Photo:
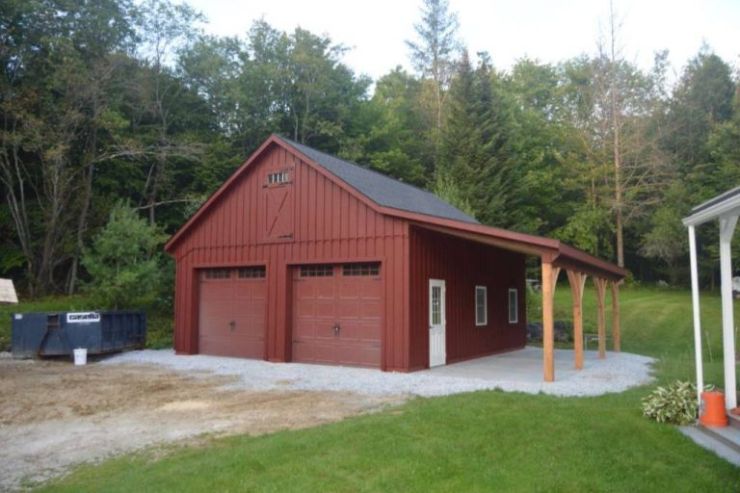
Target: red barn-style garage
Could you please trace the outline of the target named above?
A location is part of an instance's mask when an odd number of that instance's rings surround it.
[[[544,355],[545,380],[552,380],[552,294],[559,269],[567,269],[574,295],[574,322],[576,334],[583,328],[576,316],[586,275],[594,277],[600,302],[599,322],[600,352],[605,350],[603,302],[607,284],[611,284],[614,307],[618,307],[616,295],[624,270],[554,240],[485,226],[430,193],[274,134],[224,183],[169,241],[165,248],[176,260],[175,347],[178,354],[206,354],[260,359],[372,367],[387,371],[413,371],[520,348],[526,344],[525,256],[532,255],[542,259]],[[619,343],[618,309],[612,327],[616,351]]]

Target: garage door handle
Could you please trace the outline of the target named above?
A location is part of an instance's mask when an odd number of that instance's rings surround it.
[[[337,336],[338,336],[341,329],[340,325],[338,323],[334,323],[336,324],[333,326],[334,335]]]
[[[234,320],[233,320],[229,322],[229,326],[231,331],[235,330],[235,326],[236,324]]]

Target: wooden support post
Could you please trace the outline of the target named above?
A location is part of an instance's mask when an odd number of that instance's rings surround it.
[[[600,278],[594,277],[594,281],[597,293],[597,308],[598,312],[597,316],[598,336],[598,357],[601,359],[605,358],[606,346],[606,328],[605,305],[605,298],[606,294],[607,280]]]
[[[613,348],[615,352],[621,352],[621,337],[620,318],[619,295],[619,281],[612,281],[611,284],[612,310],[612,326]]]
[[[583,343],[583,321],[582,302],[584,287],[586,281],[587,275],[576,271],[567,270],[567,274],[572,294],[573,318],[574,339],[575,369],[582,369],[584,364]]]
[[[542,283],[543,337],[543,356],[544,378],[545,382],[550,382],[554,381],[554,327],[553,300],[555,288],[560,269],[559,267],[554,267],[548,259],[542,258]]]

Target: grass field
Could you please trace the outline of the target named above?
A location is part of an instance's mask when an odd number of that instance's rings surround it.
[[[641,416],[640,401],[655,385],[618,394],[587,398],[562,398],[498,392],[480,392],[433,399],[414,399],[402,407],[315,428],[256,437],[241,436],[207,441],[201,445],[123,456],[95,466],[83,466],[66,478],[44,485],[43,491],[507,491],[716,491],[740,491],[740,470],[690,442],[672,426],[653,423]],[[693,378],[693,351],[690,296],[686,291],[633,288],[622,290],[623,350],[659,357],[655,372],[658,382]],[[705,370],[707,382],[721,385],[721,333],[718,295],[706,295],[703,299],[703,322],[706,329]],[[569,291],[565,283],[556,291],[556,319],[570,319]],[[592,287],[585,295],[585,329],[592,332],[595,324],[595,305]]]

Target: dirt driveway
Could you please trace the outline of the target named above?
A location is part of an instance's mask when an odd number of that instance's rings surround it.
[[[259,392],[229,388],[230,377],[178,373],[153,366],[90,364],[84,367],[75,367],[68,361],[51,361],[13,360],[5,353],[0,356],[0,491],[16,489],[30,482],[42,481],[64,473],[76,464],[92,461],[154,445],[184,441],[206,433],[216,435],[239,433],[258,434],[284,429],[307,427],[338,420],[348,416],[373,411],[398,402],[398,398],[334,392],[280,391]]]

